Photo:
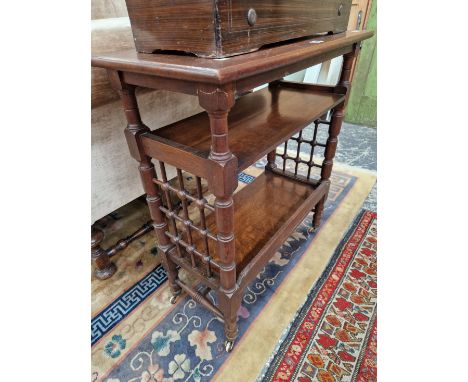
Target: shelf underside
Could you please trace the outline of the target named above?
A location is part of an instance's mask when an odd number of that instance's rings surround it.
[[[229,137],[229,148],[238,159],[239,171],[247,168],[286,140],[344,100],[344,95],[324,92],[280,84],[240,97],[228,115]],[[204,112],[154,131],[151,134],[196,150],[199,156],[208,159],[211,143],[210,123],[207,113]]]
[[[280,246],[328,189],[324,188],[314,189],[309,185],[280,176],[267,171],[256,178],[252,183],[238,191],[234,196],[234,206],[235,258],[237,273],[239,274],[259,252],[269,246],[269,241],[276,235],[280,235]],[[216,232],[215,215],[211,214],[207,216],[207,228],[212,232]],[[210,240],[210,252],[215,260],[219,265],[219,258],[216,254],[215,242]],[[194,242],[197,248],[203,248],[202,240],[198,235],[194,235]]]

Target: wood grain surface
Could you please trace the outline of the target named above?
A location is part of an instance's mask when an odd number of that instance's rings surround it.
[[[145,53],[152,53],[159,50],[171,50],[189,52],[201,57],[220,58],[251,52],[265,45],[296,38],[321,34],[345,32],[350,13],[351,0],[290,0],[286,1],[270,0],[163,0],[126,0],[137,51]],[[249,13],[254,16],[249,18]]]

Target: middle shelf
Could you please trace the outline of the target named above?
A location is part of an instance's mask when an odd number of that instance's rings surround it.
[[[238,170],[242,171],[254,163],[296,133],[337,105],[344,101],[345,95],[333,93],[329,88],[323,87],[323,91],[318,91],[318,87],[294,83],[283,82],[243,96],[238,99],[228,115],[229,137],[229,147],[231,151],[238,159]],[[208,159],[211,143],[211,137],[209,117],[206,111],[143,135],[142,140],[146,149],[150,150],[153,143],[163,144],[176,147],[182,151],[188,151],[204,159]],[[161,146],[153,148],[156,158]]]

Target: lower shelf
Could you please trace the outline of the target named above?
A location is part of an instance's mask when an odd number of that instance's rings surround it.
[[[238,276],[246,267],[252,268],[255,261],[255,268],[265,265],[273,251],[276,251],[316,204],[328,191],[328,183],[321,184],[315,189],[310,185],[266,171],[250,184],[242,189],[234,195],[235,214],[234,219],[235,241],[236,254],[235,259]],[[207,227],[214,232],[216,227],[214,214],[207,216]],[[210,240],[210,253],[215,254],[215,243]],[[195,240],[196,247],[202,247],[201,241]],[[219,264],[219,258],[213,254],[214,260]]]

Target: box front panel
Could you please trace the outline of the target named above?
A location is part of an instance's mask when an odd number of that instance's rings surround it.
[[[351,0],[289,0],[285,1],[273,0],[220,0],[219,5],[221,25],[223,53],[228,54],[252,50],[264,45],[295,38],[331,32],[338,33],[346,30],[351,6]]]

